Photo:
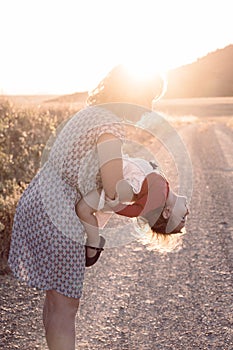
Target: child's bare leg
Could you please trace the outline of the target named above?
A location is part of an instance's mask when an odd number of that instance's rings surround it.
[[[97,191],[93,191],[79,201],[76,206],[76,212],[83,225],[84,225],[87,236],[87,245],[95,247],[99,247],[100,240],[98,222],[95,213],[98,207],[99,199],[99,195]],[[87,248],[87,253],[89,258],[90,257],[95,256],[96,252],[95,250]]]
[[[86,245],[88,245],[94,247],[99,247],[100,241],[99,231],[97,218],[94,215],[90,214],[90,215],[84,217],[85,223],[83,220],[82,222],[85,228],[87,236],[87,240]],[[92,249],[88,248],[87,251],[88,258],[89,257],[91,257],[95,255],[96,253],[96,251]],[[88,219],[88,224],[87,222]]]

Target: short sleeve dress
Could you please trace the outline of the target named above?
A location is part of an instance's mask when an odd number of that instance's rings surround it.
[[[124,134],[120,118],[104,107],[90,106],[78,112],[67,122],[57,137],[50,152],[48,159],[21,196],[15,213],[9,258],[8,262],[14,275],[20,280],[26,282],[29,286],[44,290],[55,290],[68,297],[81,298],[85,267],[85,235],[84,228],[75,212],[75,205],[81,197],[96,188],[102,188],[96,145],[98,137],[104,133],[110,133],[122,139]]]

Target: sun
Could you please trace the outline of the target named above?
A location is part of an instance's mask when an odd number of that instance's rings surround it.
[[[167,72],[163,66],[162,64],[158,65],[154,60],[138,61],[140,60],[136,61],[135,59],[133,60],[128,60],[126,61],[122,64],[127,71],[133,78],[136,82],[142,83],[149,80],[150,81],[154,79],[161,78],[162,84],[162,89],[158,98],[162,97],[166,91],[167,87]]]
[[[136,78],[140,80],[144,80],[145,79],[150,78],[155,75],[159,75],[165,78],[167,70],[165,65],[163,61],[159,62],[157,58],[157,60],[152,58],[137,56],[136,57],[134,56],[135,57],[125,60],[123,63],[124,66],[130,74],[131,74]]]

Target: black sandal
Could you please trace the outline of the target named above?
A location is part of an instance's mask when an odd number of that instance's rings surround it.
[[[89,267],[95,264],[99,258],[102,251],[104,250],[105,240],[103,236],[100,236],[100,242],[99,247],[95,247],[87,245],[85,245],[86,257],[86,261],[85,266],[88,267]],[[88,257],[87,254],[87,248],[90,248],[96,250],[96,255],[92,257]]]

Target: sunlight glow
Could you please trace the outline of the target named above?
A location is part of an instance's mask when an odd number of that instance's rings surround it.
[[[130,62],[126,62],[123,64],[126,69],[133,78],[135,80],[139,82],[142,82],[150,79],[157,76],[161,78],[163,82],[163,88],[161,92],[157,97],[159,99],[163,96],[167,89],[167,83],[166,70],[164,69],[158,69],[159,65],[154,61],[153,60],[145,62],[141,60],[136,61],[135,60]],[[156,97],[155,95],[154,102],[156,101]],[[162,67],[162,65],[159,66]]]
[[[123,63],[128,72],[138,80],[143,80],[149,78],[154,75],[160,75],[164,73],[164,71],[157,68],[159,66],[154,62],[144,62],[139,60],[137,61],[134,60],[127,63],[128,62]]]

